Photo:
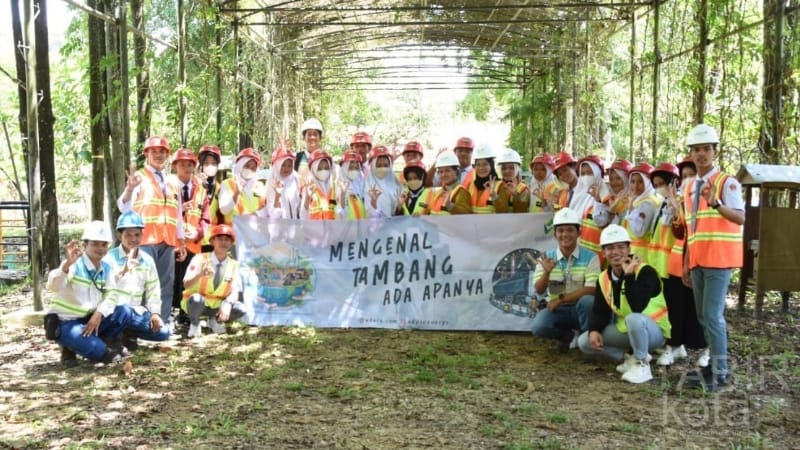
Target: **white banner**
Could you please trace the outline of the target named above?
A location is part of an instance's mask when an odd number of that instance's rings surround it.
[[[305,325],[330,328],[349,327],[529,331],[535,306],[531,307],[533,262],[543,252],[555,247],[554,238],[545,235],[545,227],[552,217],[552,213],[406,217],[349,221],[307,221],[271,220],[249,216],[235,217],[234,226],[237,237],[237,255],[241,263],[245,302],[250,312],[246,318],[252,325]]]

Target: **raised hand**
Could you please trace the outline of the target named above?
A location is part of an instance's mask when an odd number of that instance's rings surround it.
[[[66,249],[66,264],[68,268],[70,266],[81,257],[83,253],[83,249],[80,244],[78,240],[72,240],[67,244]]]
[[[633,274],[635,273],[635,270],[641,262],[639,257],[637,255],[633,255],[633,256],[626,258],[623,262],[622,266],[623,270],[626,275]]]
[[[142,177],[137,171],[136,164],[131,164],[129,169],[127,172],[126,186],[125,188],[128,192],[132,192],[136,187],[140,185],[142,181]]]
[[[556,261],[553,259],[543,256],[537,261],[545,272],[549,273],[554,269],[556,265]]]
[[[495,182],[496,184],[497,178],[492,175],[490,175],[488,180],[484,185],[484,189],[486,189],[490,191],[490,192],[494,192]]]
[[[378,197],[382,194],[382,192],[377,186],[373,184],[371,188],[367,191],[370,197],[371,204],[373,208],[377,208],[377,201]]]

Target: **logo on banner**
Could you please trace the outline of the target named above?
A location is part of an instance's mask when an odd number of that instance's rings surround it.
[[[303,301],[308,299],[308,294],[314,290],[314,276],[315,272],[309,259],[303,256],[296,248],[276,243],[267,248],[260,256],[250,259],[247,264],[258,279],[256,292],[258,301],[265,304],[271,308],[289,308],[302,305]]]

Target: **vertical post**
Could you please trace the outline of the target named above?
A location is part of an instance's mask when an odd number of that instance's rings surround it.
[[[653,47],[654,53],[653,76],[652,98],[651,137],[651,158],[654,164],[658,159],[658,108],[660,84],[660,70],[661,58],[659,41],[660,37],[659,27],[660,19],[660,8],[661,2],[656,0],[654,11],[654,27],[653,31],[654,39],[654,43]]]
[[[219,146],[221,138],[223,117],[222,110],[222,60],[223,56],[221,27],[216,24],[220,24],[219,7],[215,13],[215,30],[216,46],[219,53],[217,61],[216,76],[216,103],[217,107],[216,116],[216,136],[215,141]]]
[[[578,107],[578,95],[577,76],[578,70],[577,65],[577,61],[579,53],[576,50],[572,58],[572,97],[571,120],[571,128],[570,132],[571,138],[571,145],[573,154],[575,155],[578,147],[576,138],[577,128],[576,122],[577,114],[576,112]],[[577,42],[578,28],[578,23],[576,20],[573,24],[572,43]],[[588,154],[585,150],[584,150],[584,154]]]
[[[179,95],[179,114],[181,147],[187,147],[187,102],[185,94],[186,84],[186,20],[185,15],[184,0],[177,0],[178,39],[178,73]]]
[[[635,164],[635,152],[634,148],[635,136],[634,137],[635,129],[635,101],[636,91],[635,87],[636,83],[636,20],[635,13],[632,13],[631,20],[630,60],[630,78],[629,123],[629,154],[628,159]]]
[[[774,50],[772,69],[770,76],[773,89],[773,95],[770,100],[772,113],[771,116],[771,124],[772,154],[777,163],[782,147],[782,135],[781,131],[782,113],[782,95],[784,83],[783,75],[784,69],[784,47],[783,32],[785,17],[785,2],[776,0],[775,5],[774,36],[772,41]]]
[[[120,87],[121,93],[120,97],[121,115],[121,146],[122,154],[125,158],[124,165],[126,169],[130,166],[130,121],[129,98],[129,75],[127,27],[128,29],[127,8],[127,1],[120,1],[118,15],[118,27],[120,63],[120,77],[121,83]]]
[[[696,79],[697,83],[694,90],[693,107],[693,120],[694,124],[704,123],[706,83],[705,79],[708,38],[707,7],[707,0],[700,0],[697,7],[696,20],[699,30],[699,43],[694,58],[697,63]]]

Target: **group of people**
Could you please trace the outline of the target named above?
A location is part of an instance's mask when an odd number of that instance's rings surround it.
[[[715,129],[701,123],[686,137],[690,155],[678,164],[632,164],[624,159],[614,161],[607,170],[599,156],[587,156],[577,160],[568,153],[535,155],[530,164],[530,183],[523,178],[521,156],[510,148],[496,154],[487,146],[478,146],[468,137],[459,138],[452,149],[441,148],[432,167],[424,166],[422,144],[411,140],[401,150],[404,166],[400,174],[394,174],[394,155],[386,146],[375,145],[367,132],[354,133],[349,148],[336,159],[322,148],[323,126],[317,119],[308,119],[300,129],[306,149],[295,154],[283,143],[271,153],[269,172],[261,170],[262,154],[250,147],[237,153],[229,178],[220,179],[221,150],[216,146],[204,145],[197,154],[183,147],[172,155],[168,142],[158,135],[148,139],[144,147],[145,167],[131,172],[117,204],[121,213],[117,228],[120,246],[110,250],[111,232],[102,221],[87,226],[83,246],[74,241],[67,246],[67,261],[50,273],[48,284],[57,294],[52,306],[59,325],[55,330],[65,364],[74,364],[76,353],[96,361],[117,360],[139,339],[164,340],[174,331],[173,307],[181,311],[177,319],[189,322],[188,337],[201,335],[200,320],[205,315],[212,332],[225,332],[224,322],[244,315],[237,261],[229,254],[235,238],[231,225],[235,215],[254,214],[264,217],[313,220],[351,220],[426,215],[555,212],[552,224],[558,246],[538,261],[533,280],[536,297],[549,300],[533,320],[533,334],[557,340],[561,349],[577,346],[588,353],[600,352],[624,361],[618,368],[625,380],[638,383],[651,379],[650,352],[663,347],[657,363],[667,365],[687,356],[686,348],[702,349],[696,383],[710,389],[727,384],[728,376],[724,302],[730,269],[741,265],[741,229],[744,218],[740,184],[733,178],[723,175],[713,166],[719,142]]]

